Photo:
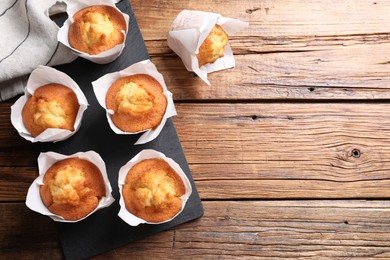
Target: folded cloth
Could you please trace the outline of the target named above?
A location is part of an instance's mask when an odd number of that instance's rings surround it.
[[[57,38],[57,34],[59,27],[50,19],[50,15],[66,11],[66,5],[62,1],[52,0],[0,0],[0,31],[2,34],[0,38],[0,101],[6,100],[24,92],[24,88],[28,75],[39,65],[53,66],[70,62],[77,58],[67,47],[58,42]]]

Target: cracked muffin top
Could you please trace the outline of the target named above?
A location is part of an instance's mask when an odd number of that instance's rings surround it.
[[[77,12],[73,17],[74,21],[69,28],[68,36],[69,44],[74,48],[80,51],[93,55],[109,50],[119,44],[123,43],[127,26],[123,14],[113,7],[101,5],[97,5],[84,8]]]
[[[25,126],[32,136],[36,137],[48,128],[57,128],[74,131],[74,125],[77,115],[80,106],[76,95],[73,90],[63,85],[54,83],[42,86],[36,89],[32,96],[27,101],[22,111],[22,119]]]

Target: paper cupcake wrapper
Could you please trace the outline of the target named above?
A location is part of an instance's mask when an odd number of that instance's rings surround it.
[[[120,206],[120,210],[118,214],[119,217],[128,224],[132,226],[137,226],[144,223],[147,224],[160,224],[165,223],[170,221],[180,214],[184,208],[186,203],[192,192],[192,187],[186,175],[179,165],[172,159],[167,157],[162,153],[155,150],[149,149],[145,149],[139,153],[123,166],[121,167],[119,172],[118,183],[120,194],[120,198],[119,202]],[[157,158],[162,159],[168,163],[178,174],[181,178],[185,186],[186,192],[181,198],[182,202],[182,207],[180,211],[172,218],[162,222],[148,222],[138,217],[131,213],[126,209],[124,200],[122,194],[122,187],[125,183],[125,181],[128,171],[136,164],[143,160]]]
[[[67,222],[72,223],[80,221],[86,218],[92,214],[100,209],[110,206],[115,200],[112,195],[112,189],[108,178],[105,164],[100,155],[93,151],[89,151],[85,152],[81,152],[73,154],[68,156],[53,152],[41,153],[38,158],[39,175],[34,181],[29,188],[27,195],[26,201],[26,205],[32,210],[44,215],[48,216],[55,221],[60,222]],[[97,208],[89,214],[83,218],[78,220],[66,220],[62,217],[58,215],[54,214],[48,210],[42,201],[40,195],[40,186],[43,185],[43,180],[44,176],[47,171],[52,165],[58,161],[66,159],[67,158],[78,158],[87,160],[91,162],[96,165],[101,172],[105,183],[106,192],[105,196],[101,199],[99,204]]]
[[[63,26],[59,29],[57,37],[59,42],[71,49],[74,54],[83,58],[99,64],[105,64],[113,61],[118,58],[124,49],[129,25],[129,16],[118,9],[114,4],[119,1],[107,0],[63,0],[67,5],[67,9],[68,19],[64,22]],[[122,44],[118,44],[113,48],[103,52],[95,55],[91,55],[87,53],[79,51],[71,46],[68,39],[68,34],[69,28],[73,22],[73,15],[77,12],[82,9],[94,5],[104,5],[111,6],[118,10],[124,17],[126,22],[126,31],[123,31],[124,36],[124,40]]]
[[[84,111],[86,110],[89,104],[85,96],[75,81],[66,74],[51,67],[40,65],[32,72],[28,80],[24,95],[19,98],[11,107],[11,123],[22,137],[32,142],[55,142],[64,140],[75,134],[80,127]],[[65,85],[74,91],[77,97],[80,106],[74,125],[74,131],[55,128],[51,128],[47,129],[39,135],[34,138],[25,127],[22,120],[22,110],[29,97],[31,97],[37,88],[50,83],[55,83]]]
[[[112,120],[111,116],[113,115],[114,111],[107,109],[105,100],[106,94],[112,83],[119,79],[119,78],[136,74],[145,74],[149,75],[155,79],[159,82],[163,89],[163,93],[167,100],[168,101],[166,110],[162,120],[159,125],[155,128],[147,130],[142,132],[144,132],[135,144],[143,144],[149,142],[153,140],[159,135],[163,128],[168,118],[176,115],[176,111],[172,97],[172,93],[168,91],[163,77],[158,71],[154,64],[149,60],[145,60],[134,64],[121,71],[107,74],[93,82],[92,83],[94,92],[97,99],[99,103],[106,111],[107,119],[112,130],[117,134],[139,134],[140,132],[125,132],[116,127]]]
[[[196,55],[199,51],[199,49],[203,42],[216,24],[220,25],[226,33],[230,36],[247,27],[249,24],[240,20],[224,17],[219,14],[199,11],[182,10],[173,22],[168,35],[168,45],[181,59],[187,70],[195,72],[203,81],[210,85],[207,74],[213,72],[234,67],[235,65],[235,61],[232,50],[228,41],[224,51],[224,56],[218,59],[212,64],[207,64],[199,67]]]

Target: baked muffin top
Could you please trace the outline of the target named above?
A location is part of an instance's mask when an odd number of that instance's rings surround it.
[[[206,38],[202,44],[199,49],[199,53],[197,55],[199,67],[203,65],[208,63],[212,64],[218,59],[224,56],[223,53],[228,41],[228,36],[225,32],[220,25],[216,24]]]
[[[69,44],[74,48],[82,52],[85,52],[92,55],[100,53],[113,48],[117,45],[123,43],[124,39],[124,33],[126,30],[126,22],[121,12],[114,8],[115,7],[100,5],[85,7],[72,16],[74,21],[69,28],[68,36]]]
[[[138,217],[149,222],[160,222],[168,220],[175,216],[182,209],[182,202],[180,198],[185,192],[185,187],[183,182],[179,175],[172,169],[168,163],[161,159],[147,159],[138,163],[128,171],[122,190],[122,194],[125,204],[127,210]]]
[[[35,137],[48,128],[59,128],[73,131],[76,117],[79,109],[79,105],[77,97],[73,90],[61,84],[47,84],[36,89],[32,96],[27,101],[22,111],[22,119],[25,126],[32,136]]]
[[[114,124],[123,131],[128,132],[137,132],[142,131],[156,127],[161,121],[165,113],[167,105],[167,100],[163,93],[163,89],[156,79],[146,74],[137,74],[120,78],[111,85],[106,95],[106,107],[114,111],[114,113],[111,118]]]
[[[53,213],[63,217],[65,220],[77,220],[83,218],[95,209],[98,205],[101,199],[105,194],[105,184],[101,173],[97,166],[87,160],[76,158],[70,158],[59,161],[49,168],[45,174],[42,187],[40,185],[40,192],[41,198],[46,207]]]

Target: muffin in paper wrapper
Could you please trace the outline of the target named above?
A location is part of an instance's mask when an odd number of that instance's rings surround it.
[[[160,224],[165,223],[170,221],[180,214],[185,207],[185,205],[192,192],[192,187],[186,175],[179,165],[172,159],[167,157],[162,153],[155,150],[149,149],[144,149],[123,166],[119,170],[118,184],[120,193],[120,198],[119,202],[120,206],[120,210],[118,214],[119,217],[128,224],[132,226],[137,226],[140,224]],[[133,166],[142,161],[147,159],[151,159],[156,158],[161,159],[168,163],[176,172],[182,180],[184,184],[186,192],[180,198],[182,201],[182,208],[175,216],[170,219],[160,222],[148,222],[140,218],[129,212],[126,208],[124,200],[122,194],[122,187],[125,183],[126,177],[128,172]]]
[[[103,160],[100,155],[93,151],[88,151],[86,152],[81,152],[73,154],[68,156],[53,152],[41,153],[38,158],[39,175],[34,181],[31,185],[28,191],[26,201],[26,205],[32,210],[47,216],[58,222],[67,222],[71,223],[81,221],[100,209],[110,206],[115,200],[112,195],[112,189],[108,178],[105,164]],[[49,211],[42,201],[40,194],[40,186],[43,185],[43,179],[45,174],[50,167],[57,162],[68,158],[78,158],[90,161],[91,162],[96,165],[102,174],[105,185],[106,193],[104,197],[102,197],[96,209],[86,216],[78,220],[65,220],[64,218]]]
[[[63,26],[59,30],[57,36],[59,42],[71,49],[74,54],[83,58],[91,61],[98,64],[106,64],[111,62],[118,58],[122,52],[125,46],[126,38],[129,27],[129,16],[118,9],[114,4],[119,1],[109,0],[63,0],[67,5],[67,9],[68,19],[64,22]],[[113,7],[124,16],[126,23],[126,31],[123,31],[124,36],[124,40],[122,44],[118,44],[113,48],[105,51],[98,54],[92,55],[85,52],[82,52],[72,47],[71,46],[68,39],[68,34],[69,28],[73,22],[73,15],[82,9],[93,5],[104,5]]]
[[[140,137],[135,144],[143,144],[149,142],[153,140],[159,135],[163,128],[168,118],[176,115],[176,111],[172,97],[172,93],[168,91],[163,77],[158,71],[154,64],[149,60],[145,60],[134,64],[121,71],[107,74],[92,83],[94,92],[100,105],[106,110],[107,119],[112,130],[117,134],[138,134],[144,132]],[[107,109],[105,100],[107,92],[113,82],[122,77],[130,76],[135,74],[146,74],[152,77],[157,80],[163,89],[163,94],[167,100],[167,107],[164,115],[159,125],[155,128],[139,132],[125,132],[120,129],[116,127],[111,118],[114,112],[113,110]]]
[[[235,67],[235,61],[232,50],[228,42],[224,50],[224,56],[218,59],[212,64],[206,64],[200,67],[199,68],[197,56],[200,47],[212,29],[216,24],[220,25],[229,37],[230,36],[247,27],[249,23],[235,19],[223,17],[220,14],[207,12],[187,10],[184,10],[178,14],[172,25],[168,35],[168,46],[180,57],[188,71],[193,71],[205,82],[210,85],[207,74],[212,72]]]
[[[24,95],[19,98],[11,107],[11,123],[22,137],[32,142],[55,142],[64,140],[75,134],[80,127],[84,111],[88,108],[88,101],[80,88],[76,82],[66,74],[51,67],[40,65],[32,72],[28,80]],[[80,106],[78,112],[74,125],[74,131],[56,128],[49,128],[34,138],[24,125],[22,118],[22,110],[28,99],[28,98],[32,96],[36,89],[44,85],[53,83],[61,84],[73,90],[77,97]]]

